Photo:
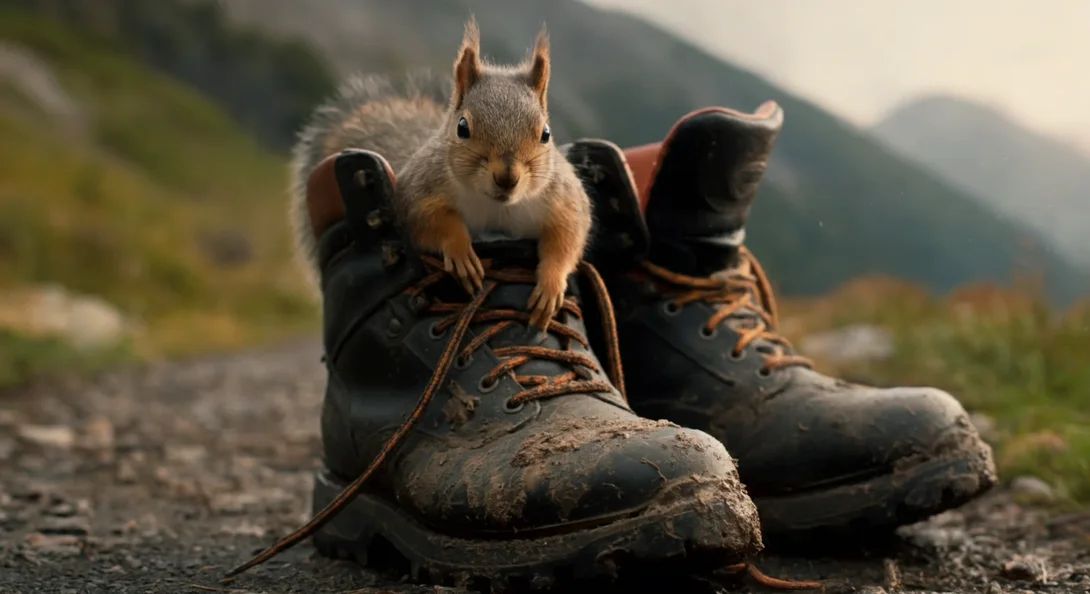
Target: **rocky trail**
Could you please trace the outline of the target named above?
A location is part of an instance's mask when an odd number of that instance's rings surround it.
[[[91,380],[54,381],[0,395],[0,592],[452,592],[457,590],[412,585],[403,575],[367,571],[350,562],[321,559],[307,543],[226,585],[219,581],[225,571],[307,519],[311,476],[319,452],[318,417],[323,380],[317,344],[306,342],[260,351],[116,371]],[[827,592],[1090,592],[1090,512],[1063,513],[1017,504],[1009,491],[999,490],[964,508],[902,530],[898,536],[884,543],[825,543],[804,554],[767,554],[758,564],[766,573],[784,578],[824,580]],[[709,592],[760,591],[750,582],[724,575],[675,577],[664,583],[622,584],[624,592]]]

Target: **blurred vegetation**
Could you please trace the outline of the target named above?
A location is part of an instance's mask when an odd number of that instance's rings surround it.
[[[122,344],[108,348],[91,351],[74,348],[60,339],[45,337],[31,337],[0,329],[0,389],[21,384],[31,379],[61,370],[76,374],[91,372],[116,364],[131,360],[132,355],[128,344]]]
[[[121,0],[0,0],[0,6],[8,5],[67,24],[74,29],[114,43],[119,49],[140,57],[147,64],[195,87],[219,104],[250,133],[272,148],[287,149],[312,108],[334,90],[335,79],[328,67],[306,44],[295,40],[276,37],[228,23],[218,3],[210,0],[165,0],[143,1]]]
[[[28,51],[48,65],[78,110],[66,119],[45,111],[41,103],[13,84],[0,85],[0,288],[59,282],[72,291],[100,296],[137,322],[132,348],[140,356],[172,355],[237,347],[312,326],[313,312],[291,258],[284,204],[286,175],[282,157],[263,149],[214,104],[182,85],[119,53],[111,42],[21,12],[0,13],[0,41]],[[63,361],[48,344],[21,344],[8,337],[0,343],[0,359],[41,354],[44,360]]]
[[[1051,309],[1032,282],[1013,290],[984,285],[967,286],[939,299],[903,281],[870,279],[856,281],[823,298],[789,301],[784,316],[788,333],[800,336],[818,330],[857,323],[873,323],[891,330],[896,340],[896,353],[887,360],[838,368],[822,363],[821,370],[844,374],[854,380],[881,385],[933,385],[951,391],[971,410],[983,413],[995,421],[996,458],[1003,480],[1025,473],[1045,479],[1070,500],[1090,503],[1090,312],[1090,299],[1061,312]]]

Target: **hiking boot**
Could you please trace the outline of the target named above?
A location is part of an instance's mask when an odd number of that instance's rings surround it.
[[[776,331],[776,307],[770,284],[756,259],[743,246],[745,221],[783,117],[779,106],[769,101],[752,115],[714,107],[682,118],[662,144],[630,150],[627,159],[616,146],[600,141],[579,141],[567,153],[588,184],[599,223],[591,259],[602,271],[615,306],[629,402],[637,413],[709,432],[724,443],[737,460],[742,479],[758,507],[766,537],[774,544],[843,529],[881,531],[930,516],[969,500],[996,482],[990,450],[979,438],[961,405],[946,392],[930,388],[880,389],[847,383],[815,372]]]
[[[611,324],[611,308],[601,280],[589,266],[577,274],[561,311],[543,332],[530,328],[524,306],[535,283],[536,245],[529,241],[491,241],[474,245],[486,268],[485,289],[470,298],[438,260],[408,251],[390,220],[392,176],[381,156],[356,150],[328,158],[314,171],[309,185],[312,221],[342,218],[321,234],[319,243],[328,385],[322,416],[324,467],[318,474],[314,492],[315,511],[335,501],[348,503],[316,530],[313,541],[322,554],[398,566],[418,580],[496,590],[544,588],[574,579],[609,579],[648,567],[694,570],[742,561],[762,549],[757,514],[723,445],[709,435],[665,421],[646,420],[631,412],[620,387],[619,359],[614,346],[603,367],[587,340],[581,307],[591,308]],[[350,484],[361,485],[357,496],[340,495]]]

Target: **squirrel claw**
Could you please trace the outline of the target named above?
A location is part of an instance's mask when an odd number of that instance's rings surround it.
[[[532,292],[528,304],[530,311],[530,318],[529,322],[531,326],[543,331],[547,329],[549,323],[560,310],[563,304],[564,296],[563,287],[558,291],[543,289],[539,283]]]
[[[468,294],[473,295],[483,287],[484,268],[476,254],[471,251],[461,257],[452,257],[448,254],[444,254],[444,269],[454,274]]]

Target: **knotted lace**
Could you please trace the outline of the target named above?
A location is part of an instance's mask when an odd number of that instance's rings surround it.
[[[677,273],[647,261],[642,262],[643,270],[660,284],[665,285],[669,299],[666,305],[673,312],[690,303],[701,302],[709,304],[715,310],[701,329],[707,335],[712,335],[725,322],[740,335],[732,350],[733,357],[740,357],[748,345],[760,340],[768,342],[772,348],[761,350],[765,362],[759,372],[767,374],[776,369],[794,366],[812,367],[810,359],[795,354],[788,340],[774,331],[778,323],[777,307],[770,283],[762,267],[751,253],[742,246],[739,255],[750,269],[748,273],[736,268],[716,276],[698,277]]]
[[[447,342],[426,387],[411,412],[383,445],[379,452],[362,473],[307,523],[227,574],[228,579],[270,559],[312,535],[356,497],[364,485],[377,471],[418,422],[438,391],[446,382],[450,369],[459,361],[464,364],[479,349],[506,329],[519,324],[528,326],[529,314],[513,309],[483,307],[484,302],[499,284],[532,284],[536,282],[534,270],[522,267],[498,267],[485,260],[485,285],[468,303],[444,302],[429,294],[429,289],[450,276],[437,259],[426,257],[422,261],[430,272],[405,291],[427,313],[445,315],[432,324],[431,331],[435,337],[448,333]],[[546,331],[560,338],[561,348],[522,345],[502,346],[491,351],[501,361],[481,379],[481,392],[490,390],[501,376],[510,373],[524,389],[509,399],[507,404],[512,407],[529,401],[571,394],[609,392],[615,387],[625,395],[613,308],[602,278],[590,264],[583,262],[579,268],[580,274],[588,280],[599,308],[606,345],[609,382],[589,379],[589,370],[598,370],[593,358],[570,349],[573,341],[589,349],[587,337],[554,319],[550,320]],[[518,375],[518,369],[533,360],[553,361],[569,366],[571,371],[552,377],[539,375]],[[577,303],[565,298],[561,312],[578,317],[583,316]],[[470,326],[480,326],[480,331],[470,340],[465,342]]]

